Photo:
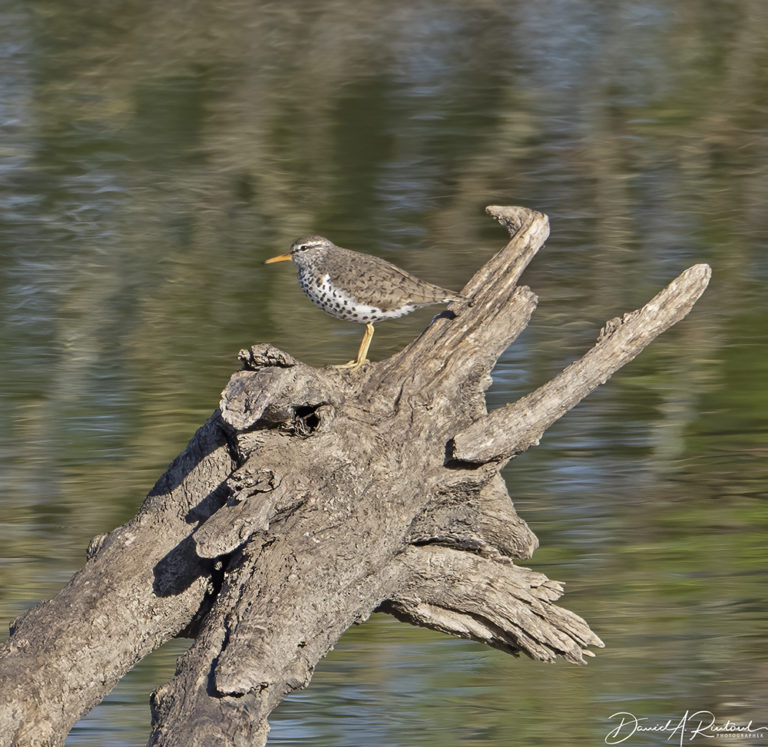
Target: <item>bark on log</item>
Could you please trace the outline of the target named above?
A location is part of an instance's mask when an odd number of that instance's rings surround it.
[[[487,414],[484,396],[495,360],[527,325],[537,297],[516,282],[549,233],[547,216],[523,208],[491,207],[486,210],[508,229],[513,239],[472,278],[462,292],[470,301],[456,303],[401,353],[355,372],[312,369],[267,344],[240,353],[245,369],[231,376],[219,407],[153,489],[135,519],[92,543],[87,564],[57,596],[18,619],[0,655],[0,679],[5,701],[0,707],[0,744],[60,744],[75,721],[100,700],[137,661],[173,635],[185,634],[196,638],[172,681],[154,693],[151,745],[264,744],[268,715],[287,693],[307,684],[315,666],[350,625],[364,621],[375,609],[386,611],[400,619],[547,661],[559,656],[579,664],[600,641],[580,617],[553,604],[563,594],[560,584],[513,562],[531,556],[537,539],[515,511],[498,470],[508,459],[538,441],[544,430],[690,309],[708,283],[709,267],[691,267],[641,310],[606,324],[594,349],[550,382],[518,402]]]

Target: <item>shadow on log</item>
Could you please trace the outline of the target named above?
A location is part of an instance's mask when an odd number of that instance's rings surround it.
[[[580,617],[556,605],[562,585],[515,563],[530,557],[538,541],[514,509],[499,471],[508,460],[537,442],[548,427],[668,327],[684,317],[707,286],[710,270],[705,264],[689,268],[643,308],[607,323],[593,348],[547,384],[513,404],[487,413],[484,396],[495,361],[526,326],[537,302],[534,293],[517,280],[548,234],[547,217],[520,207],[488,207],[487,212],[506,227],[513,239],[465,285],[464,296],[401,353],[355,372],[310,368],[271,346],[261,344],[239,354],[245,368],[231,377],[216,411],[156,485],[133,520],[91,543],[88,562],[59,594],[16,621],[0,656],[0,681],[5,698],[0,710],[0,744],[61,744],[72,725],[105,696],[135,663],[174,635],[192,636],[195,642],[179,662],[175,677],[153,695],[151,745],[257,745],[266,742],[268,715],[288,693],[307,684],[316,665],[347,628],[381,609],[407,622],[486,643],[507,652],[546,661],[560,657],[579,664],[601,642]]]

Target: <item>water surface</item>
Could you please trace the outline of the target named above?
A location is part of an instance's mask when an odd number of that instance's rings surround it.
[[[269,341],[314,365],[349,360],[358,346],[360,329],[326,316],[302,297],[289,266],[261,264],[309,231],[385,257],[432,281],[457,290],[505,241],[505,233],[481,212],[486,204],[522,204],[549,213],[553,234],[523,278],[541,298],[534,321],[496,366],[488,406],[497,407],[544,382],[590,346],[604,321],[640,305],[691,263],[710,262],[714,280],[692,315],[550,430],[539,447],[517,458],[504,472],[517,507],[542,542],[530,565],[568,584],[564,605],[585,617],[607,645],[587,667],[541,664],[399,624],[381,615],[349,631],[319,668],[309,689],[288,699],[273,716],[272,745],[524,745],[601,744],[617,710],[661,720],[702,708],[736,721],[768,724],[766,618],[768,442],[768,358],[765,284],[768,277],[768,8],[762,0],[470,2],[181,3],[4,0],[0,21],[8,32],[0,43],[0,489],[0,616],[7,621],[56,592],[82,563],[88,540],[131,518],[150,486],[214,408],[242,346]],[[139,745],[148,735],[148,692],[170,677],[184,642],[174,642],[145,660],[71,733],[68,745]],[[398,351],[429,322],[429,311],[379,326],[371,353],[378,360]]]

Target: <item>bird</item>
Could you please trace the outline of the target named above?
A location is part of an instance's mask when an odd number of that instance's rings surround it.
[[[367,325],[356,359],[335,367],[355,371],[368,362],[366,357],[374,332],[374,323],[400,317],[426,306],[465,300],[460,294],[419,279],[388,261],[372,255],[339,247],[330,240],[320,235],[309,235],[293,241],[288,254],[279,255],[266,260],[266,264],[292,260],[298,268],[298,279],[301,289],[312,302],[334,317]]]

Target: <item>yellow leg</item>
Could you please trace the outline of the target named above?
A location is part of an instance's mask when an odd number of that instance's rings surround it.
[[[353,371],[359,369],[364,363],[369,362],[366,357],[374,332],[374,327],[372,323],[367,323],[364,335],[360,345],[356,361],[349,361],[348,363],[336,366],[338,368],[348,368]]]

